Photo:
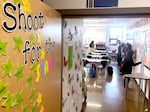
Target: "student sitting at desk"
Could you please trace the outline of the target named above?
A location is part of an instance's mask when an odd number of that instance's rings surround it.
[[[94,43],[94,41],[90,41],[92,42],[89,44],[89,51],[92,52],[95,50]]]
[[[88,58],[92,58],[92,57],[88,55],[95,50],[94,43],[94,41],[90,41],[92,42],[90,43],[88,48],[86,52],[86,57]],[[85,67],[87,63],[90,63],[86,60],[84,60],[84,65]]]
[[[94,41],[90,41],[92,42],[89,44],[89,47],[86,53],[86,56],[89,56],[87,55],[91,53],[94,52],[95,48],[94,45]]]

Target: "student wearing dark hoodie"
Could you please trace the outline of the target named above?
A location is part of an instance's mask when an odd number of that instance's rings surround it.
[[[136,66],[142,63],[140,62],[134,63],[132,56],[133,56],[132,45],[128,43],[127,44],[126,55],[122,66],[122,70],[121,71],[123,75],[126,74],[131,74],[132,72],[132,67],[134,66]],[[127,79],[128,81],[127,85],[129,82],[130,78]],[[125,79],[124,81],[124,88],[125,86]]]

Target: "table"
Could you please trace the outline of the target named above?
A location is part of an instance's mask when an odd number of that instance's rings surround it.
[[[95,53],[107,53],[107,51],[105,50],[94,50]]]
[[[101,59],[89,58],[83,58],[83,60],[86,60],[91,63],[101,63],[99,62],[105,61],[109,62],[109,59]]]
[[[107,55],[100,55],[88,54],[87,57],[89,56],[93,58],[98,58],[107,57]]]
[[[83,58],[83,60],[85,60],[92,64],[95,64],[96,68],[96,72],[97,74],[100,68],[102,71],[103,66],[102,68],[101,62],[103,62],[103,61],[107,63],[108,62],[111,60],[107,59],[102,59],[88,58]],[[99,64],[100,62],[100,66]]]
[[[127,79],[130,78],[135,79],[139,79],[139,94],[141,89],[140,87],[141,85],[141,80],[145,80],[145,83],[144,88],[145,86],[144,91],[146,97],[146,95],[147,81],[149,81],[150,79],[150,77],[142,73],[135,73],[131,74],[125,74],[124,76],[125,80],[126,94],[127,97],[127,87],[128,89],[127,83]]]
[[[92,55],[97,55],[108,56],[108,53],[103,53],[91,52]]]

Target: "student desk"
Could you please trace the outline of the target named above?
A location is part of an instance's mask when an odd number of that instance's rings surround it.
[[[108,53],[103,53],[91,52],[92,55],[98,55],[105,56],[109,56]]]
[[[107,51],[105,50],[94,50],[95,53],[107,53]]]
[[[124,77],[126,90],[126,97],[127,95],[127,87],[128,89],[127,80],[128,78],[137,79],[139,79],[139,87],[138,85],[139,89],[139,94],[141,89],[141,87],[140,89],[141,85],[141,80],[145,80],[144,89],[144,93],[146,97],[146,95],[147,81],[149,81],[150,79],[150,77],[145,75],[146,74],[138,73],[134,73],[132,74],[125,74]]]
[[[102,69],[102,65],[100,64],[99,66],[99,62],[100,63],[103,61],[109,62],[109,59],[102,59],[88,58],[83,58],[83,60],[85,60],[92,64],[95,64],[96,68],[96,74],[100,68],[101,69]]]
[[[105,61],[109,62],[109,59],[101,59],[89,58],[83,58],[83,60],[86,60],[91,63],[101,63],[99,62]]]
[[[95,58],[99,59],[105,56],[99,55],[88,54],[87,57],[89,56],[90,57],[94,59]]]

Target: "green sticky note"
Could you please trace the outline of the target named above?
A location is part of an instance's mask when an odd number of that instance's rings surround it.
[[[35,98],[35,94],[36,90],[34,89],[32,89],[30,94],[29,98],[32,102]]]
[[[21,66],[19,65],[15,73],[14,74],[15,77],[16,75],[17,81],[21,78],[23,77],[23,66]]]
[[[36,112],[36,105],[34,103],[31,108],[31,112]]]
[[[68,46],[68,70],[72,69],[73,63],[73,46]]]
[[[44,70],[44,71],[45,76],[48,72],[48,61],[45,61]]]
[[[26,80],[29,87],[30,85],[31,87],[33,79],[33,75],[31,73],[27,78]]]
[[[18,49],[18,51],[22,51],[21,50],[23,44],[23,40],[22,40],[20,35],[18,35],[13,38],[14,42],[14,49]]]
[[[12,71],[14,65],[12,64],[10,59],[8,59],[6,63],[2,64],[1,65],[1,66],[3,70],[3,78],[7,77],[5,76],[11,77],[12,73],[11,75]]]
[[[15,105],[14,104],[14,95],[11,95],[9,92],[7,96],[7,97],[4,101],[3,103],[2,101],[2,107],[6,108],[6,112],[8,112],[11,107],[12,109]]]
[[[21,112],[27,112],[27,106],[22,106]]]
[[[0,57],[1,55],[5,56],[6,54],[6,50],[7,42],[2,42],[0,39]]]
[[[7,97],[7,90],[9,83],[4,83],[1,79],[0,82],[0,100],[2,100],[2,99]]]
[[[20,90],[22,91],[16,93],[15,95],[16,99],[15,97],[15,101],[14,105],[18,106],[22,103],[20,102],[23,102],[23,96],[22,92],[24,91]]]
[[[28,36],[30,41],[30,44],[33,45],[34,44],[36,39],[34,34],[33,33]]]
[[[37,62],[34,62],[31,68],[32,72],[36,72],[38,64]]]
[[[22,3],[22,0],[14,0],[14,4],[16,5],[18,3]]]

